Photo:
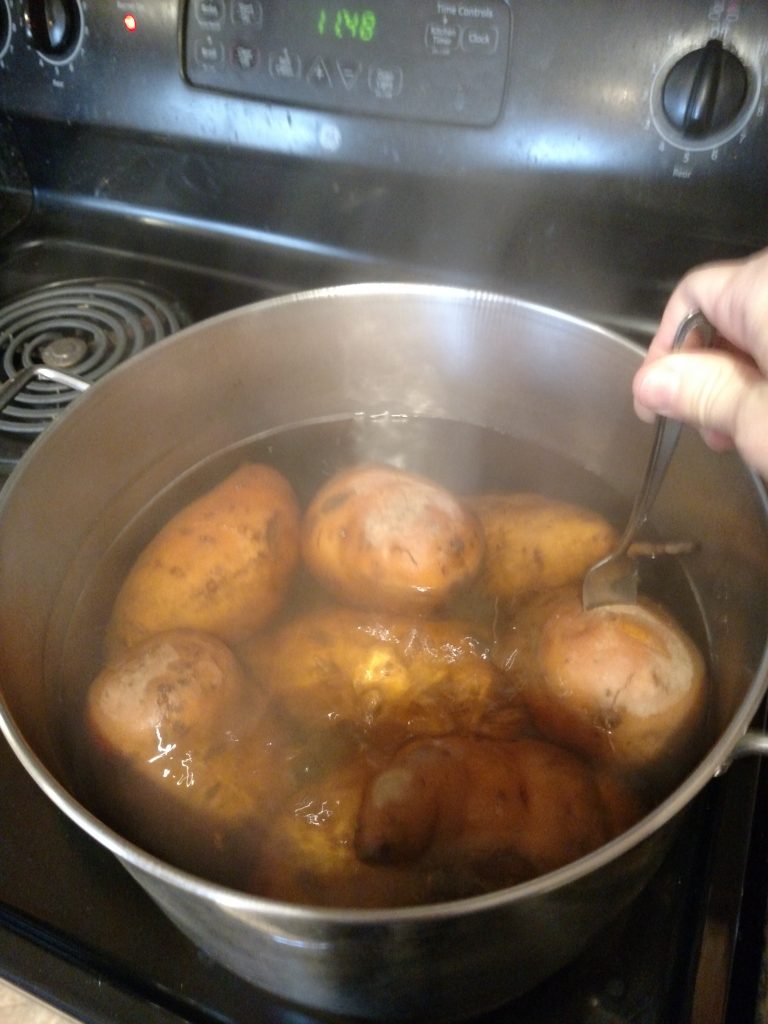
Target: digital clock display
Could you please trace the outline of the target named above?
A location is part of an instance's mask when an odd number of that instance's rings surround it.
[[[316,31],[318,36],[339,39],[351,39],[366,43],[370,42],[375,38],[377,26],[377,15],[371,8],[348,6],[341,7],[330,6],[319,7],[316,22]]]
[[[503,103],[512,26],[510,0],[212,0],[182,0],[186,6],[184,46],[185,76],[193,86],[269,102],[349,114],[369,115],[461,125],[490,125],[498,118]]]

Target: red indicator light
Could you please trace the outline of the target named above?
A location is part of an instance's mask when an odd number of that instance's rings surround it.
[[[126,13],[123,18],[123,23],[126,30],[131,33],[135,32],[137,28],[137,22],[135,16],[131,13]]]

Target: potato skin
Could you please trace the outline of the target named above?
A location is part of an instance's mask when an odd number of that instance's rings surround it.
[[[86,720],[91,733],[101,748],[142,765],[156,759],[161,748],[169,746],[209,746],[212,738],[223,731],[223,722],[242,697],[246,684],[242,670],[235,656],[225,644],[213,636],[190,630],[175,630],[148,638],[105,667],[92,683],[87,696]]]
[[[476,575],[481,563],[484,545],[482,530],[473,513],[450,492],[426,478],[384,465],[363,465],[339,472],[318,491],[305,514],[302,532],[302,556],[311,573],[339,600],[362,607],[395,612],[429,611],[441,604]]]
[[[91,745],[89,756],[91,798],[103,817],[121,831],[130,822],[130,837],[147,849],[185,869],[206,874],[225,884],[242,885],[253,857],[249,844],[257,841],[258,821],[268,817],[277,796],[290,784],[293,747],[281,731],[281,723],[270,716],[264,695],[251,687],[230,648],[213,636],[190,630],[175,630],[148,638],[105,667],[92,683],[86,699],[85,718]]]
[[[138,557],[117,595],[107,635],[107,651],[113,656],[152,635],[176,628],[201,629],[229,643],[237,643],[266,624],[281,606],[298,560],[300,513],[292,487],[280,473],[266,465],[246,463],[211,490],[185,507],[163,526]]]
[[[481,521],[485,537],[486,554],[480,579],[481,586],[489,595],[514,602],[526,593],[556,587],[580,580],[588,568],[615,548],[617,536],[612,526],[599,514],[582,506],[552,499],[535,493],[518,492],[506,494],[488,494],[469,498],[468,503]]]
[[[631,773],[642,772],[647,780],[658,774],[671,778],[678,777],[684,763],[698,749],[706,705],[706,668],[700,651],[682,629],[661,607],[645,599],[636,605],[611,606],[584,611],[578,587],[568,587],[535,596],[517,611],[513,628],[500,643],[495,656],[497,663],[511,665],[522,695],[543,735]]]
[[[525,738],[510,742],[472,737],[449,736],[414,741],[400,749],[385,770],[373,776],[365,790],[358,818],[356,841],[357,854],[366,862],[389,864],[415,863],[430,874],[447,874],[460,893],[515,884],[554,869],[591,852],[637,820],[641,806],[626,787],[603,787],[601,775],[575,753],[545,741]]]
[[[400,748],[385,764],[377,766],[361,756],[340,764],[324,775],[299,787],[276,813],[262,845],[253,889],[263,895],[305,904],[364,907],[408,905],[466,897],[522,882],[592,851],[639,819],[642,806],[625,786],[604,787],[602,777],[579,756],[540,740],[523,739],[511,742],[472,737],[450,736],[416,739]]]
[[[251,888],[261,896],[306,905],[363,908],[415,904],[425,901],[428,895],[418,875],[398,868],[364,863],[356,855],[354,841],[358,810],[364,785],[370,775],[370,768],[363,757],[338,765],[319,778],[312,778],[293,792],[275,812],[260,848],[251,882]]]
[[[515,691],[490,659],[491,639],[470,623],[455,619],[430,619],[344,608],[318,608],[283,624],[276,630],[256,636],[237,649],[240,657],[250,674],[284,708],[287,715],[310,734],[321,735],[343,723],[376,744],[390,746],[418,734],[434,735],[460,729],[492,733],[517,734],[527,728],[527,715]]]

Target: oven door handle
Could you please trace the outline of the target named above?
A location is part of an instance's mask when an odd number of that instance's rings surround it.
[[[45,366],[35,365],[26,368],[17,375],[0,385],[0,412],[4,409],[20,391],[24,389],[30,381],[37,378],[65,385],[77,391],[85,391],[90,387],[90,383],[79,377]]]

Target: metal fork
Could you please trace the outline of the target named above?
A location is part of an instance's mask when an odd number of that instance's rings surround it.
[[[582,584],[582,603],[585,610],[608,605],[637,603],[639,573],[636,559],[629,556],[627,552],[637,532],[641,528],[658,493],[677,443],[682,427],[681,422],[658,415],[656,422],[656,428],[648,463],[627,524],[617,548],[587,571]],[[694,311],[683,319],[677,330],[670,351],[679,351],[692,331],[704,328],[702,335],[703,347],[712,345],[714,331],[702,313]]]

